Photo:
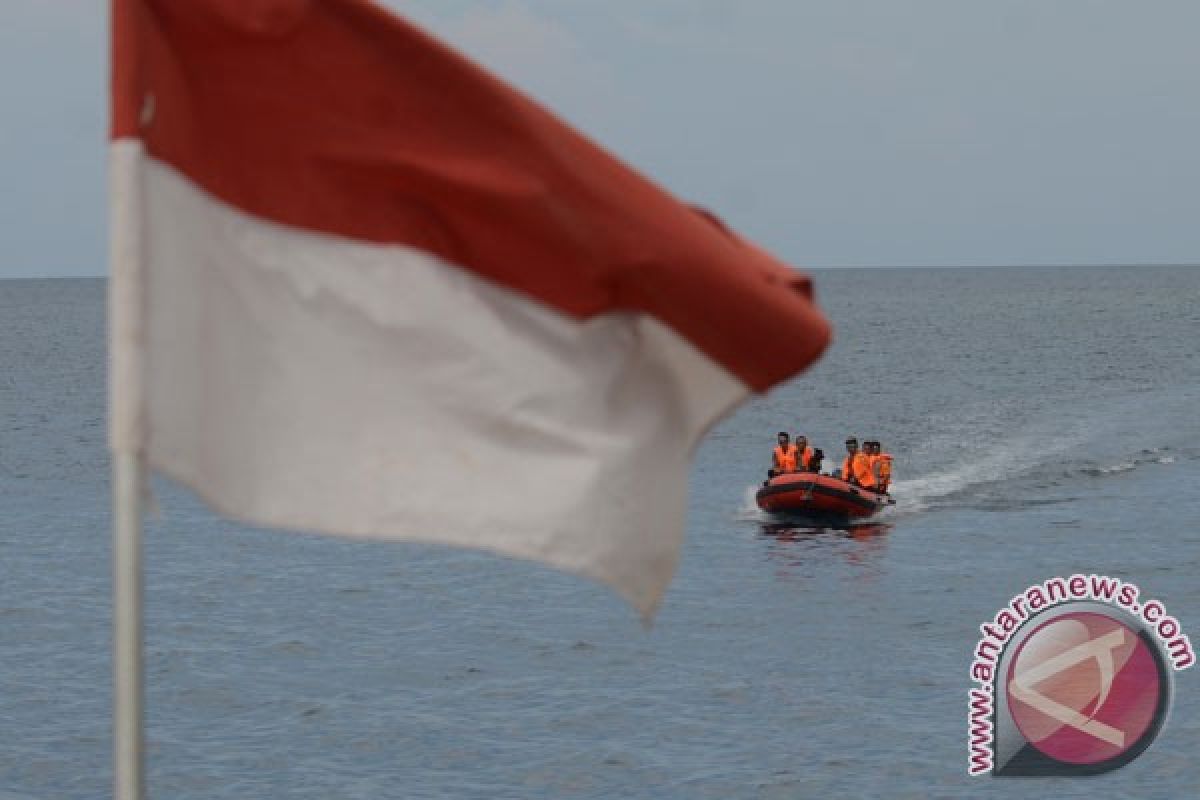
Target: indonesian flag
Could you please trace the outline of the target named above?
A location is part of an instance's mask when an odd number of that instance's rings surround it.
[[[725,228],[713,217],[678,202],[524,96],[421,31],[365,0],[114,0],[112,115],[111,445],[192,488],[220,512],[254,524],[362,537],[447,543],[532,559],[608,582],[646,615],[655,608],[673,572],[682,538],[690,454],[706,430],[745,397],[794,375],[817,358],[831,336],[804,277]]]

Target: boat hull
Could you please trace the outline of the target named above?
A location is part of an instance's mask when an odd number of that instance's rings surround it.
[[[834,477],[812,473],[788,473],[773,478],[756,492],[756,503],[761,510],[774,513],[791,513],[805,515],[840,517],[854,519],[873,515],[891,502],[889,497],[848,483]]]

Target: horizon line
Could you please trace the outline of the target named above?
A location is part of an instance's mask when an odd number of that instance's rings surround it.
[[[843,265],[813,264],[792,265],[801,270],[883,270],[954,269],[975,270],[998,269],[1099,269],[1174,268],[1200,268],[1200,261],[1191,262],[1077,262],[1002,264],[977,263],[973,264],[850,264]],[[25,280],[83,280],[106,279],[110,276],[106,273],[91,274],[25,275],[0,276],[0,281]]]

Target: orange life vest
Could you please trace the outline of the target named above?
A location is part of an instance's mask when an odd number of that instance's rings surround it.
[[[798,461],[798,468],[802,470],[808,470],[813,454],[813,448],[806,446]]]
[[[877,482],[873,468],[872,457],[862,453],[858,453],[854,458],[853,471],[854,476],[860,485],[867,488],[875,488]]]
[[[886,491],[891,479],[893,457],[887,453],[881,453],[878,457],[878,476],[880,488]]]
[[[774,450],[775,464],[778,469],[785,472],[795,472],[797,465],[797,449],[795,444],[788,444],[786,451],[781,447],[777,445]]]

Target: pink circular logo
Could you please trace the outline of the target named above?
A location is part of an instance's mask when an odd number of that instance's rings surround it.
[[[1140,745],[1142,749],[1157,732],[1154,727],[1166,688],[1156,656],[1136,631],[1117,619],[1095,612],[1066,613],[1038,627],[1022,642],[1009,668],[1005,687],[1012,719],[1025,739],[1048,758],[1071,764],[1091,765],[1117,758]]]

